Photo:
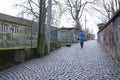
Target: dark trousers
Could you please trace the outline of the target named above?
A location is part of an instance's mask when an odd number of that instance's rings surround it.
[[[83,49],[83,46],[84,42],[80,42],[81,49],[82,47]]]

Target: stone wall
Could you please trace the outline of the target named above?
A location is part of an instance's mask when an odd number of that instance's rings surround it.
[[[35,55],[36,51],[36,48],[31,48],[33,49],[28,48],[26,49],[12,49],[4,50],[0,50],[0,70],[1,70],[8,67],[13,66],[15,65],[23,62],[31,59],[36,57],[36,53]]]
[[[115,58],[115,60],[119,65],[120,63],[120,11],[118,11],[114,17],[101,29],[100,30],[98,33],[98,39],[100,43],[104,46],[113,58],[114,60]]]

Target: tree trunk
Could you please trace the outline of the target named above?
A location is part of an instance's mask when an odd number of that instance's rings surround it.
[[[115,13],[115,7],[114,9],[115,6],[113,0],[112,1],[111,7],[112,11],[112,17]]]
[[[120,0],[118,0],[118,5],[120,10]]]
[[[45,55],[49,54],[50,50],[50,39],[51,25],[51,10],[52,4],[52,0],[48,0],[48,8],[47,12],[48,10],[47,15],[47,22],[45,30]]]
[[[44,34],[45,20],[45,12],[44,14],[45,10],[45,0],[40,0],[40,1],[39,5],[40,3],[39,8],[39,21],[38,34],[37,47],[37,57],[42,57],[44,54],[44,40],[45,34]]]
[[[79,19],[76,19],[76,28],[77,28],[79,32],[80,30],[81,32],[82,28],[80,24]]]

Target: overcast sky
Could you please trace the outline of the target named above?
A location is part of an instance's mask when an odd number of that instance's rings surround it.
[[[17,15],[19,11],[18,9],[15,9],[17,8],[13,5],[16,3],[20,3],[23,1],[21,0],[1,0],[0,5],[0,13],[9,14],[7,15],[17,16]],[[90,28],[91,31],[93,28],[93,33],[96,34],[97,34],[98,29],[96,25],[96,19],[91,16],[92,15],[86,14],[87,22],[86,27]],[[74,20],[68,21],[66,21],[66,19],[70,20],[70,18],[66,16],[67,17],[63,16],[62,20],[63,18],[61,26],[68,26],[72,27],[72,25],[75,25],[71,23],[73,22],[70,22]],[[84,27],[85,23],[84,22],[85,18],[84,20],[84,15],[83,18],[81,22],[82,22],[82,26]]]
[[[21,0],[1,0],[0,3],[0,13],[9,14],[7,15],[17,16],[18,12],[18,11],[14,5],[15,3],[19,3],[23,1]]]
[[[12,1],[10,0],[1,0],[0,3],[0,13],[10,14],[11,15],[15,15],[15,12],[12,8]]]

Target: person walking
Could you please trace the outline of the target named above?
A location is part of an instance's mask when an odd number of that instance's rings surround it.
[[[81,48],[83,48],[84,42],[84,33],[85,32],[81,31],[79,33],[78,41],[79,40]]]

